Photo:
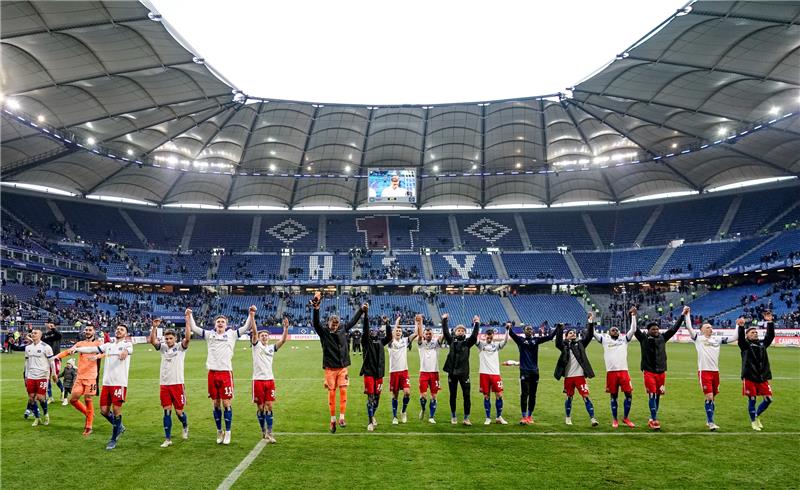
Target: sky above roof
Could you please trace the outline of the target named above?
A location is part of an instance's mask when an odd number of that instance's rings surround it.
[[[151,4],[194,51],[238,89],[253,97],[335,103],[374,104],[431,104],[451,102],[481,101],[550,94],[562,91],[595,72],[685,4],[685,0],[524,1],[492,1],[408,0],[401,2],[352,1],[340,2],[299,0],[288,2],[256,2],[245,0],[195,0],[190,3],[180,0],[152,0]]]

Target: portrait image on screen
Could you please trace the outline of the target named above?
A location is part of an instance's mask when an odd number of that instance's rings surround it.
[[[368,175],[368,203],[416,203],[416,173],[414,169],[392,169],[386,170],[370,169]]]

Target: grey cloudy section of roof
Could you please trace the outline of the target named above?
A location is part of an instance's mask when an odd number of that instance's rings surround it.
[[[419,194],[421,206],[454,205],[555,204],[572,201],[619,201],[658,193],[697,190],[753,179],[799,175],[800,160],[800,2],[695,2],[688,13],[675,16],[597,73],[561,94],[514,100],[426,106],[370,106],[278,101],[237,93],[175,39],[156,16],[139,2],[2,2],[2,93],[19,104],[19,110],[83,142],[91,138],[109,152],[149,163],[142,166],[68,145],[4,112],[2,119],[2,180],[50,186],[84,195],[99,194],[167,204],[186,203],[230,206],[359,206],[368,200],[363,179],[340,176],[365,174],[370,167],[416,167],[420,176]],[[755,132],[751,129],[789,112],[795,113]],[[726,143],[702,147],[730,134],[737,136]]]

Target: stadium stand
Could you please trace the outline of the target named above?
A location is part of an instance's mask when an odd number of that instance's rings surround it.
[[[766,242],[759,246],[737,261],[734,265],[766,264],[773,261],[791,258],[800,258],[800,230],[786,231],[774,239]]]
[[[446,251],[453,250],[454,246],[450,228],[448,216],[444,214],[427,214],[425,215],[420,215],[420,232],[418,236],[419,247],[429,248],[433,250]]]
[[[513,214],[494,214],[457,214],[456,218],[459,228],[463,249],[476,251],[490,247],[498,247],[504,250],[523,250],[522,241],[515,224]]]
[[[532,247],[548,250],[553,250],[560,246],[566,245],[575,250],[589,250],[595,248],[580,212],[571,211],[556,211],[549,213],[541,212],[523,213],[522,216]]]
[[[27,195],[8,192],[4,190],[0,196],[2,200],[2,206],[15,216],[20,219],[43,236],[48,238],[59,239],[64,236],[64,228],[57,220],[44,198],[34,197]]]
[[[611,248],[623,248],[633,246],[638,235],[653,212],[655,208],[654,206],[637,207],[608,211],[593,211],[589,214],[601,240],[606,247]]]
[[[222,248],[234,251],[245,251],[249,248],[250,238],[252,230],[253,216],[233,213],[226,214],[204,213],[197,214],[189,246],[190,249],[201,249]]]
[[[273,254],[228,254],[221,256],[217,272],[217,278],[224,281],[247,280],[252,279],[279,278],[280,274],[281,256]]]
[[[522,294],[509,296],[511,303],[523,323],[537,327],[546,322],[552,327],[558,322],[574,326],[585,325],[587,313],[576,297],[568,295],[528,295]]]
[[[312,252],[317,251],[318,239],[318,216],[296,214],[289,217],[282,215],[262,215],[261,228],[262,232],[259,241],[259,249],[263,251],[279,251],[285,248],[291,248],[298,252]]]
[[[75,201],[58,201],[57,205],[64,215],[72,230],[76,234],[76,238],[98,243],[109,241],[133,247],[142,247],[142,243],[121,216],[118,208],[107,206],[98,206]]]
[[[533,252],[529,253],[503,253],[501,256],[510,279],[545,279],[549,278],[562,279],[572,279],[573,276],[562,254],[554,252],[546,253]]]
[[[471,329],[473,316],[478,315],[481,319],[481,325],[501,325],[508,321],[508,316],[504,309],[499,296],[493,295],[439,295],[436,299],[439,314],[448,313],[450,317],[449,323],[452,328],[461,323]]]
[[[435,254],[430,256],[433,267],[433,273],[436,277],[445,279],[449,278],[454,279],[491,279],[497,277],[491,257],[487,254],[454,253],[450,254],[444,253],[442,254]]]
[[[798,201],[797,189],[779,189],[778,190],[751,192],[742,195],[742,201],[728,231],[727,236],[747,236],[759,233],[769,221],[773,217]]]
[[[168,212],[142,211],[131,209],[126,209],[126,213],[130,216],[132,220],[149,241],[150,247],[155,249],[174,250],[181,244],[189,214]]]
[[[644,245],[656,245],[665,244],[674,239],[683,239],[687,242],[698,242],[715,238],[733,198],[732,196],[720,196],[694,200],[673,202],[666,205],[646,237]]]

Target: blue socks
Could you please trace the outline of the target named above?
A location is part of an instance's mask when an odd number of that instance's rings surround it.
[[[495,406],[498,418],[502,416],[503,404],[503,398],[496,398],[495,402]]]
[[[224,414],[225,428],[226,432],[231,430],[232,420],[232,407],[228,407],[224,409]]]
[[[393,398],[392,401],[392,407],[393,417],[397,417],[398,402],[397,398]]]
[[[748,411],[750,418],[751,422],[755,421],[757,415],[756,412],[756,398],[754,397],[749,397],[748,400]]]
[[[572,397],[566,397],[565,404],[564,403],[566,416],[569,417],[571,416],[572,402]]]
[[[102,414],[102,411],[101,413],[106,420],[113,426],[114,424],[114,416],[112,412],[110,412],[106,414]]]
[[[437,406],[437,399],[433,399],[430,401],[429,410],[430,418],[434,418]]]
[[[491,416],[491,404],[490,399],[486,398],[484,400],[484,406],[486,417],[486,418],[490,418]]]
[[[265,421],[266,423],[265,417],[265,413],[260,410],[257,410],[257,418],[262,432],[266,431],[265,430]]]
[[[410,401],[410,395],[404,395],[403,399],[402,408],[402,413],[406,413],[407,412],[407,408]]]
[[[112,416],[113,422],[112,441],[116,441],[121,431],[122,423],[122,415],[120,414],[120,415],[116,417]]]
[[[711,424],[712,422],[713,424],[714,417],[715,405],[713,401],[707,400],[705,402],[705,408],[707,419],[707,423]]]
[[[427,400],[425,397],[421,396],[420,399],[420,401],[421,411],[424,412],[426,408]]]
[[[594,418],[594,411],[593,404],[590,399],[587,396],[584,400],[585,405],[587,412],[591,418]]]
[[[617,398],[611,398],[610,403],[612,418],[617,421],[618,415],[618,402]]]
[[[171,439],[172,421],[171,410],[164,410],[163,421],[163,425],[166,439]]]
[[[624,409],[624,419],[628,419],[631,408],[632,402],[632,398],[630,397],[626,397],[623,403]]]
[[[264,417],[266,421],[268,431],[271,431],[273,426],[273,413],[272,411],[268,411],[264,413]]]
[[[216,408],[216,406],[213,410],[213,415],[216,426],[218,431],[222,431],[222,412],[221,408]]]
[[[36,400],[33,400],[33,401],[29,403],[30,408],[35,418],[39,418],[40,416],[39,408],[36,402]]]
[[[40,407],[41,405],[43,415],[47,415],[48,413],[48,403],[47,399],[46,399],[39,401]]]
[[[757,410],[756,415],[757,416],[759,416],[768,408],[772,401],[770,397],[764,397],[762,401]]]
[[[655,394],[650,394],[648,399],[648,403],[650,411],[650,418],[653,420],[657,420],[658,403],[657,398]]]
[[[188,425],[188,417],[186,413],[184,412],[179,415],[178,414],[178,418],[181,422],[183,427],[186,428]]]

